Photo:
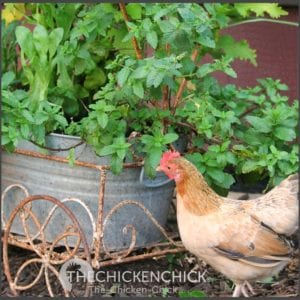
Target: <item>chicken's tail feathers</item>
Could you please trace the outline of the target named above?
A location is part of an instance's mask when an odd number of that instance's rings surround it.
[[[255,257],[249,257],[238,260],[242,262],[244,262],[243,263],[257,267],[264,268],[272,268],[283,264],[284,263],[288,263],[291,259],[291,257],[280,257],[266,256],[264,257],[259,258]]]
[[[272,268],[280,265],[285,262],[288,263],[291,259],[292,252],[289,252],[285,255],[273,255],[253,256],[249,255],[249,256],[243,254],[235,251],[231,251],[227,249],[223,249],[219,247],[214,247],[213,249],[220,255],[232,260],[236,260],[252,266],[263,268]]]
[[[297,194],[299,191],[299,174],[297,173],[291,175],[281,182],[278,187],[281,187],[286,188],[293,194]]]

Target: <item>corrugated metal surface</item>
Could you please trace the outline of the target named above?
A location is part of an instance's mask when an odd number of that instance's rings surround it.
[[[53,196],[60,200],[69,197],[79,198],[85,202],[91,211],[95,220],[97,219],[98,205],[98,195],[100,175],[99,171],[79,166],[73,167],[63,163],[35,158],[17,154],[2,154],[2,190],[11,184],[18,183],[22,184],[29,190],[30,194],[44,194]],[[160,224],[165,225],[174,186],[172,182],[164,186],[156,188],[148,188],[139,182],[140,168],[126,169],[117,177],[108,171],[104,202],[104,214],[106,215],[110,209],[123,200],[136,200],[148,208]],[[132,205],[121,208],[112,218],[108,224],[104,236],[105,243],[108,249],[114,250],[130,246],[130,234],[124,235],[122,231],[127,224],[133,224],[137,230],[137,245],[141,246],[159,241],[161,237],[160,233],[140,208]],[[72,210],[81,224],[89,243],[92,243],[92,226],[86,211],[78,203],[66,203]],[[69,221],[61,212],[56,211],[47,230],[47,240],[52,241],[62,232]],[[101,164],[107,164],[107,160],[96,156],[88,146],[82,145],[76,148],[76,159]],[[48,138],[48,147],[64,148],[77,143],[77,138],[69,138],[65,140],[55,134]],[[10,192],[3,205],[4,214],[8,216],[17,203],[24,197],[17,191]],[[46,201],[39,201],[34,204],[33,211],[38,215],[40,220],[45,220],[50,208]],[[28,142],[23,142],[18,148],[30,150],[38,150],[35,146]],[[12,228],[15,233],[24,234],[20,224],[16,222]],[[58,156],[67,156],[69,152],[54,152]],[[158,180],[165,180],[166,176],[159,174]],[[31,224],[32,230],[36,230],[35,225]]]

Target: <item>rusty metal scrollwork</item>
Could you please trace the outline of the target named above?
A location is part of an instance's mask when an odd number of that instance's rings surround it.
[[[84,234],[77,219],[68,207],[65,206],[64,202],[73,201],[80,203],[80,199],[66,199],[60,201],[53,197],[45,195],[38,195],[28,196],[28,191],[23,187],[18,185],[25,193],[27,197],[23,200],[15,207],[7,221],[2,217],[5,227],[3,241],[3,253],[4,271],[9,283],[12,292],[16,296],[19,291],[23,291],[31,288],[44,276],[46,285],[50,296],[54,296],[50,278],[50,271],[61,285],[65,296],[70,296],[70,292],[65,289],[55,265],[59,265],[74,257],[81,257],[91,263],[89,247]],[[35,252],[37,258],[30,258],[23,263],[13,275],[10,268],[8,253],[8,245],[13,243],[12,241],[16,239],[16,236],[11,234],[11,229],[13,224],[18,218],[21,223],[24,233],[24,238],[17,240],[27,246],[25,248]],[[45,234],[45,230],[56,209],[61,209],[66,217],[71,221],[59,236],[50,243],[46,239]],[[47,216],[43,224],[34,213],[32,209],[34,202],[42,200],[49,202],[54,205]],[[26,268],[32,264],[36,264],[40,265],[40,269],[37,275],[31,282],[24,285],[19,284],[19,279]],[[65,251],[56,253],[55,249],[60,244],[65,245]],[[69,246],[67,240],[71,237],[76,239],[75,245]],[[89,292],[87,284],[84,295],[88,295]],[[33,226],[37,229],[36,233],[32,234]],[[2,201],[7,194],[3,192]],[[93,230],[95,225],[92,218]],[[29,220],[31,220],[29,229]],[[7,187],[6,192],[9,190]]]
[[[122,253],[117,253],[109,252],[106,247],[103,237],[104,235],[105,229],[109,221],[116,212],[123,207],[128,205],[132,205],[136,206],[142,210],[145,214],[152,222],[169,242],[172,246],[181,247],[181,244],[175,241],[168,235],[166,231],[158,222],[151,213],[145,206],[138,202],[133,200],[124,200],[113,207],[109,212],[105,218],[103,223],[102,234],[102,247],[105,254],[110,258],[117,261],[120,261],[126,257],[134,250],[136,243],[136,235],[137,231],[135,227],[131,224],[127,224],[123,229],[123,234],[127,234],[129,230],[131,234],[131,241],[129,246],[127,250],[120,252]]]
[[[56,267],[75,257],[84,259],[95,268],[113,265],[117,263],[133,261],[164,255],[168,253],[175,253],[183,251],[182,243],[174,241],[146,207],[134,200],[125,200],[114,206],[104,218],[104,199],[106,180],[106,172],[111,168],[107,165],[98,165],[76,160],[75,165],[100,171],[98,199],[98,210],[95,219],[85,202],[76,198],[66,198],[61,201],[53,197],[45,195],[37,195],[31,196],[26,188],[20,184],[12,184],[3,191],[1,199],[2,203],[10,190],[18,188],[23,192],[25,197],[13,210],[7,220],[2,209],[1,214],[2,228],[4,229],[3,244],[3,254],[4,270],[11,289],[14,295],[31,288],[36,285],[38,281],[44,278],[49,295],[54,296],[54,291],[51,284],[53,276],[62,287],[65,296],[71,296],[70,292],[65,289]],[[133,254],[136,247],[137,230],[132,224],[128,224],[122,229],[124,234],[131,234],[131,240],[128,249],[117,252],[111,252],[106,248],[103,237],[108,222],[117,211],[128,204],[140,208],[168,241],[155,244],[150,252],[145,251],[141,254]],[[78,221],[70,209],[65,205],[69,202],[74,202],[81,206],[87,214],[92,227],[92,240],[89,246]],[[34,258],[28,257],[14,273],[9,266],[8,245],[14,245],[32,251],[35,256]],[[59,235],[49,241],[45,233],[55,213],[59,208],[64,214],[72,222],[67,225]],[[18,148],[15,152],[22,155],[64,163],[68,163],[67,158],[47,155]],[[35,202],[41,200],[49,202],[53,205],[44,217],[43,221],[36,216],[33,209]],[[38,271],[33,280],[22,285],[20,279],[27,268],[32,265],[39,265]],[[17,218],[24,232],[16,235],[12,225]],[[143,161],[133,163],[125,163],[123,168],[135,168],[143,166]],[[57,251],[58,246],[64,246],[64,251]],[[76,239],[75,243],[69,245],[69,239]],[[87,284],[84,296],[89,293]],[[102,253],[107,257],[101,257]],[[93,258],[91,261],[91,253]]]

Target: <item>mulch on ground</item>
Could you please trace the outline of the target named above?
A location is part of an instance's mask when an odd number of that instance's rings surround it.
[[[171,271],[177,274],[186,272],[186,274],[192,270],[200,272],[204,274],[202,280],[197,284],[187,281],[181,283],[179,279],[174,282],[132,282],[128,283],[124,282],[117,282],[112,278],[105,282],[97,282],[91,287],[92,295],[109,297],[118,296],[159,296],[178,295],[182,291],[201,291],[202,295],[222,297],[230,296],[232,292],[232,282],[216,271],[204,262],[197,259],[192,255],[188,253],[179,253],[155,259],[150,259],[107,267],[99,269],[104,273],[109,271],[111,275],[115,271],[121,274],[126,271],[133,271],[136,273],[140,271],[147,271],[158,272]],[[293,297],[299,294],[298,288],[299,284],[299,264],[298,251],[296,251],[294,257],[286,268],[275,278],[269,278],[269,282],[265,283],[259,282],[254,285],[254,289],[258,296],[275,296]],[[32,252],[11,246],[9,252],[10,261],[13,262],[12,266],[17,268],[24,261],[36,255]],[[43,276],[40,281],[30,289],[19,294],[26,296],[49,296]],[[29,283],[38,272],[39,267],[33,265],[24,271],[20,279],[20,283],[24,284]],[[2,273],[1,296],[12,296],[6,277]],[[54,276],[51,277],[53,291],[55,295],[62,295],[62,290]],[[75,294],[81,293],[74,291]]]
[[[182,253],[171,254],[153,259],[144,260],[104,267],[99,270],[102,274],[96,278],[100,279],[95,282],[91,288],[91,296],[104,296],[108,297],[119,296],[136,296],[155,297],[180,296],[181,291],[197,292],[194,295],[222,297],[232,296],[233,283],[204,262],[199,260],[194,256],[187,252]],[[258,297],[295,297],[299,295],[299,250],[296,250],[289,264],[275,277],[269,278],[264,282],[257,282],[253,287]],[[151,271],[156,274],[161,274],[164,272],[180,275],[187,274],[192,271],[198,272],[203,275],[197,283],[191,282],[188,280],[181,280],[177,277],[172,281],[168,282],[161,280],[159,282],[147,280],[132,282],[132,277],[128,277],[130,282],[118,281],[113,278],[102,277],[108,273],[112,274],[128,272],[131,274],[145,271],[146,273]],[[10,266],[14,275],[24,261],[37,257],[35,253],[13,246],[9,246],[9,254]],[[23,291],[19,294],[26,296],[35,296],[40,297],[49,295],[46,285],[45,277],[41,275],[41,278],[31,289]],[[18,284],[25,285],[30,283],[37,275],[40,269],[40,265],[36,264],[32,264],[22,272]],[[168,220],[167,230],[174,233],[178,232],[176,220],[176,206],[173,202]],[[54,296],[63,296],[63,291],[61,286],[56,277],[49,271],[50,281]],[[12,296],[7,279],[2,272],[1,296]],[[80,283],[74,287],[74,295],[82,295],[83,288],[85,284]],[[293,236],[294,248],[298,248],[297,236]],[[239,198],[237,193],[234,198]],[[58,271],[61,266],[57,266]],[[142,252],[141,249],[136,252]]]

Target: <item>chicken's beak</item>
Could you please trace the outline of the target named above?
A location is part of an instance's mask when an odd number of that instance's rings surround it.
[[[161,171],[161,167],[159,165],[156,169],[157,172],[160,172]]]

